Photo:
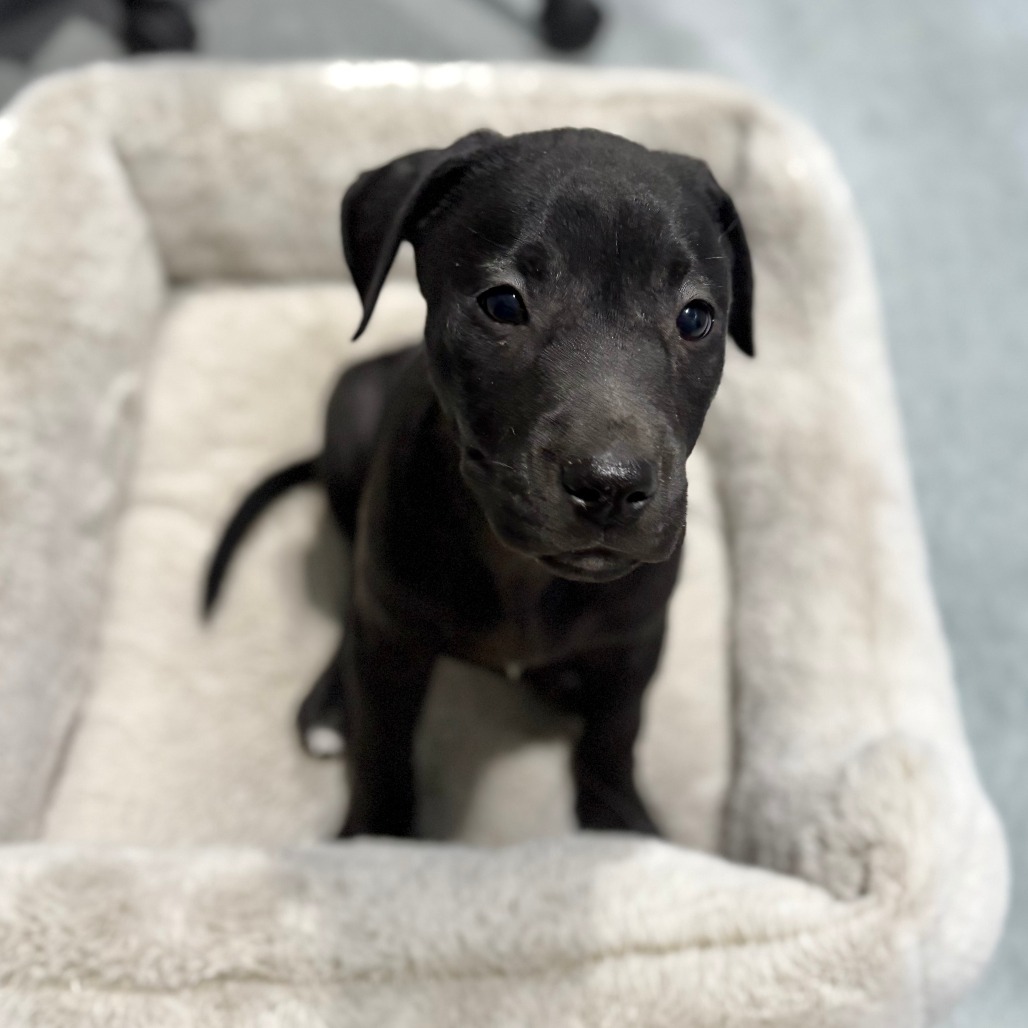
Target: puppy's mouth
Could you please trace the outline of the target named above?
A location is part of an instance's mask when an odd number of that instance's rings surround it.
[[[546,568],[561,577],[577,581],[599,583],[613,581],[626,575],[639,566],[639,561],[625,554],[614,551],[604,547],[592,547],[585,549],[550,555],[542,555],[537,558]]]
[[[487,457],[481,450],[469,445],[463,448],[461,469],[497,539],[509,549],[536,561],[554,575],[568,580],[592,583],[611,582],[624,577],[645,563],[658,563],[668,559],[674,548],[664,524],[640,533],[635,526],[610,525],[606,528],[589,524],[569,511],[564,493],[547,496],[546,487],[552,483],[535,483],[534,490],[514,466]],[[501,485],[496,486],[496,468],[502,469]]]

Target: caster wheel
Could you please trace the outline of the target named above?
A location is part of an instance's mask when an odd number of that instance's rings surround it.
[[[592,0],[546,0],[541,20],[541,32],[544,42],[552,48],[563,51],[571,51],[585,48],[594,38],[602,21],[602,13]]]
[[[193,51],[197,44],[197,32],[191,17],[181,4],[170,0],[125,0],[125,20],[122,32],[122,39],[130,53],[141,54],[168,51]]]

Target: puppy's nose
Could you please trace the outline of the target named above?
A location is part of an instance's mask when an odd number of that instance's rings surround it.
[[[656,492],[656,472],[651,462],[640,458],[607,453],[566,463],[561,469],[561,483],[576,510],[590,521],[603,527],[613,524],[627,525],[639,517]]]

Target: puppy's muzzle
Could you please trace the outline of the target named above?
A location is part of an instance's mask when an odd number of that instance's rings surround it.
[[[604,528],[614,525],[629,526],[637,520],[654,497],[657,489],[657,477],[653,462],[637,456],[627,456],[608,452],[564,463],[560,472],[561,485],[577,514],[595,525]]]

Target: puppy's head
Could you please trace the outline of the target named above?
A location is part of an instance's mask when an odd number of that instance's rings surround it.
[[[342,213],[344,251],[364,305],[363,332],[401,240],[413,243],[419,282],[428,307],[425,336],[433,385],[455,432],[463,475],[499,539],[565,577],[595,582],[619,578],[643,562],[660,562],[672,555],[684,531],[687,488],[685,466],[721,377],[727,336],[752,355],[752,272],[745,235],[735,209],[704,163],[684,156],[660,153],[602,132],[564,129],[509,137],[479,131],[445,149],[417,152],[361,176],[345,196]]]

